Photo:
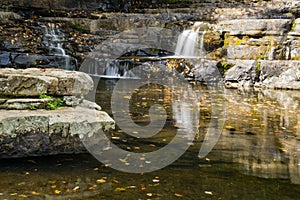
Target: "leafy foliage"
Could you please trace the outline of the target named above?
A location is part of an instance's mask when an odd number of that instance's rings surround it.
[[[58,108],[63,106],[63,100],[60,98],[55,98],[45,94],[42,94],[38,97],[41,99],[48,99],[51,101],[47,102],[46,109],[50,110],[54,110],[58,109]]]

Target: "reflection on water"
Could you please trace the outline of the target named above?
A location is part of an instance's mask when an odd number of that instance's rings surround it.
[[[90,155],[54,156],[43,158],[8,159],[0,161],[0,199],[19,199],[23,198],[40,199],[181,199],[300,199],[300,142],[299,105],[300,91],[246,90],[233,90],[220,88],[212,90],[202,85],[194,84],[193,89],[197,94],[197,102],[192,109],[180,101],[183,94],[186,99],[190,91],[181,88],[180,92],[176,94],[170,89],[157,85],[146,85],[135,92],[131,98],[130,115],[135,122],[140,125],[146,125],[149,121],[148,111],[151,106],[158,103],[164,107],[168,114],[168,118],[164,129],[153,137],[142,139],[129,136],[119,129],[107,133],[114,143],[124,149],[135,152],[147,152],[159,149],[167,144],[177,133],[189,137],[191,131],[197,131],[196,136],[187,152],[178,160],[168,167],[154,172],[141,174],[130,174],[114,170],[100,163]],[[210,127],[218,127],[223,117],[224,123],[223,131],[212,151],[202,159],[197,156]],[[104,110],[111,114],[110,106],[110,99],[116,80],[102,80],[98,86],[96,100]],[[131,83],[135,80],[127,80]]]
[[[243,91],[227,90],[225,96],[228,101],[228,115],[226,121],[226,126],[216,148],[221,148],[223,157],[237,163],[243,164],[243,172],[247,174],[267,178],[279,178],[290,179],[291,183],[300,184],[300,162],[299,158],[300,154],[299,131],[299,114],[298,110],[299,106],[300,94],[298,91],[276,91],[270,90],[248,91]]]

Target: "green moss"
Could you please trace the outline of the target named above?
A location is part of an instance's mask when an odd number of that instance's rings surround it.
[[[296,26],[296,24],[294,20],[291,25],[291,31],[294,31]]]
[[[237,38],[238,39],[235,39],[234,45],[239,45],[243,43],[248,41],[249,38],[246,36],[241,39]]]
[[[221,62],[221,65],[224,71],[225,74],[230,68],[232,68],[234,65],[232,63],[228,63],[224,61],[225,62]]]
[[[261,72],[261,62],[259,61],[257,61],[256,65],[258,73],[259,72]]]
[[[296,56],[291,59],[293,60],[300,60],[300,56]]]
[[[27,108],[27,109],[32,110],[36,110],[37,108],[33,105],[29,105]]]
[[[81,24],[75,24],[74,27],[75,30],[82,32],[84,30]]]
[[[244,36],[241,38],[239,38],[235,36],[230,36],[229,33],[226,33],[224,39],[224,46],[225,48],[229,46],[230,45],[235,45],[235,46],[243,44],[241,43],[246,43],[249,39],[249,37],[248,36]]]
[[[42,94],[38,97],[41,99],[51,99],[49,100],[51,101],[47,102],[46,107],[46,109],[50,110],[54,110],[58,109],[58,108],[63,106],[63,100],[59,98],[55,98],[47,95],[46,94]]]

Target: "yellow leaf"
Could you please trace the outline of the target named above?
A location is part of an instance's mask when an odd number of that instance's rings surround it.
[[[101,184],[106,182],[107,181],[103,178],[99,179],[95,182],[98,184]]]
[[[59,190],[54,190],[55,195],[56,194],[60,194],[62,192]]]
[[[21,195],[17,195],[22,198],[27,198],[28,196],[24,194],[19,194]]]
[[[126,191],[126,188],[117,188],[113,191],[118,192],[122,192]]]

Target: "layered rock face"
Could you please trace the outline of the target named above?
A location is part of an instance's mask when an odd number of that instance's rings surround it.
[[[65,153],[75,153],[86,152],[85,148],[79,139],[96,134],[103,130],[108,130],[114,127],[114,122],[105,112],[101,111],[101,107],[94,103],[84,99],[83,96],[92,90],[93,86],[93,81],[89,76],[81,72],[69,71],[54,69],[41,70],[32,68],[24,70],[4,69],[0,69],[0,83],[1,87],[0,96],[0,109],[1,113],[0,120],[0,158],[9,157],[15,157],[32,156]]]
[[[70,69],[78,69],[84,63],[96,67],[88,69],[90,74],[101,75],[106,71],[107,60],[101,58],[107,50],[113,56],[112,61],[124,56],[133,63],[132,57],[163,56],[169,55],[175,51],[177,37],[183,29],[191,28],[196,21],[205,21],[206,30],[201,29],[202,46],[197,49],[202,51],[200,59],[189,67],[194,74],[188,76],[200,81],[219,81],[219,78],[215,78],[218,70],[223,77],[228,87],[252,86],[275,88],[299,89],[297,77],[293,76],[290,72],[296,70],[300,56],[300,38],[299,1],[243,1],[207,1],[203,2],[195,1],[148,1],[144,3],[139,1],[113,1],[107,0],[69,1],[43,1],[27,0],[25,1],[2,1],[0,8],[17,12],[0,12],[0,67],[23,68],[37,67],[44,68],[66,68],[66,60],[70,61]],[[103,12],[106,5],[108,10],[116,7],[115,11],[124,11],[127,4],[133,7],[143,4],[145,9],[138,11],[143,13],[113,13]],[[52,45],[56,45],[57,41],[48,42],[51,34],[62,41],[53,52]],[[161,3],[167,6],[163,8],[151,9],[153,4],[159,5]],[[96,60],[91,51],[101,54]],[[188,3],[183,8],[179,7],[182,2]],[[179,5],[174,9],[171,4]],[[45,10],[48,12],[38,12],[38,10]],[[57,55],[57,49],[62,53]],[[164,54],[156,53],[152,52],[164,52]],[[278,65],[282,67],[269,67]],[[28,9],[33,9],[29,14]],[[274,84],[279,80],[280,84]],[[88,62],[83,62],[84,58]]]

